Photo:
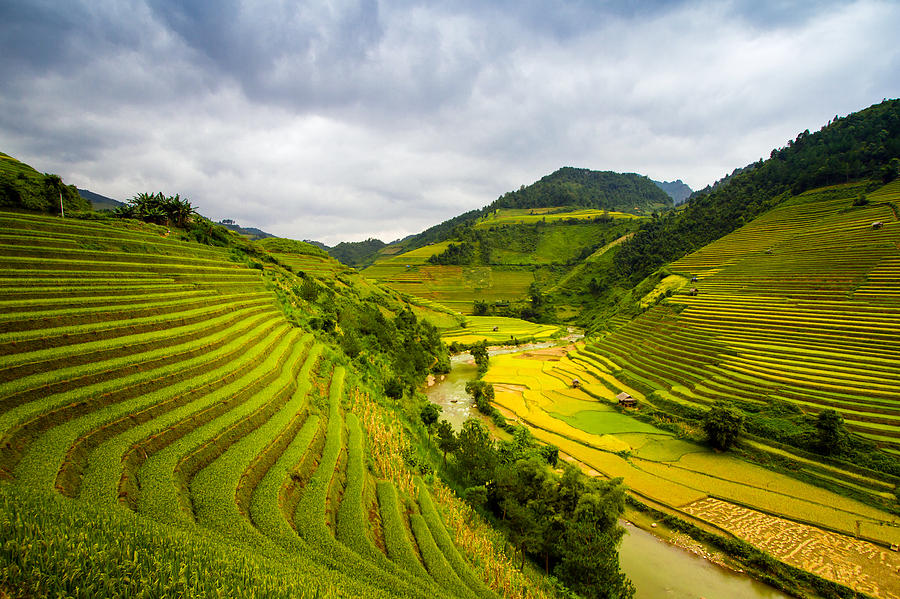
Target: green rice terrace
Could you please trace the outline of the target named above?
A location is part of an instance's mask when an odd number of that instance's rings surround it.
[[[406,251],[400,246],[388,246],[382,249],[374,263],[363,271],[364,275],[399,291],[439,303],[462,314],[473,314],[475,301],[504,307],[527,298],[532,285],[547,287],[553,286],[581,261],[599,249],[629,234],[645,218],[626,213],[594,209],[548,208],[499,208],[474,221],[468,229],[464,228],[453,238]],[[444,264],[437,259],[451,247],[461,244],[473,247],[471,258]]]
[[[401,310],[392,293],[354,288],[362,280],[342,280],[338,263],[312,254],[285,265],[179,239],[175,229],[135,222],[78,220],[6,211],[0,215],[0,505],[0,596],[135,597],[172,596],[268,597],[452,597],[543,596],[539,588],[510,564],[502,541],[440,482],[418,479],[403,456],[415,451],[397,415],[375,401],[342,352],[319,339],[310,323],[313,305],[297,298],[328,297],[341,284],[393,315]],[[420,313],[444,314],[422,305]]]
[[[815,189],[790,198],[734,232],[664,267],[658,289],[635,319],[617,318],[608,332],[571,346],[566,354],[538,351],[495,357],[484,379],[495,384],[497,404],[508,417],[527,423],[537,437],[551,443],[596,476],[621,477],[640,503],[709,531],[739,538],[780,560],[873,597],[900,598],[900,512],[897,508],[900,446],[900,180],[874,190],[872,184],[856,183]],[[732,452],[718,452],[701,443],[700,417],[721,401],[739,407],[745,417],[745,433]],[[838,447],[817,447],[816,417],[825,410],[835,410],[857,444],[868,452],[842,458]],[[637,409],[618,405],[626,395],[637,400]]]

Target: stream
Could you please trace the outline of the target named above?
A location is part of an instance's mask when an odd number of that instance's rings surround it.
[[[635,599],[669,598],[674,599],[715,599],[719,598],[740,599],[784,599],[788,596],[773,588],[744,575],[722,567],[688,551],[669,543],[634,525],[628,525],[619,551],[621,567],[637,588]],[[442,407],[441,418],[448,420],[457,432],[469,417],[481,417],[465,390],[465,384],[476,377],[477,371],[468,353],[451,357],[451,371],[425,390],[430,401]],[[512,348],[491,349],[490,355],[495,355],[551,346],[552,342]]]

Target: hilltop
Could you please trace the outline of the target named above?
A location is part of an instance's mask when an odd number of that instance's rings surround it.
[[[0,209],[18,209],[33,210],[49,213],[58,214],[61,209],[71,211],[87,211],[91,209],[90,202],[82,197],[75,186],[64,184],[59,176],[50,174],[42,174],[30,166],[21,162],[15,158],[0,152]]]
[[[113,211],[121,206],[125,206],[125,203],[88,190],[77,188],[79,195],[89,201],[93,210],[98,211],[105,211],[103,210]]]
[[[693,190],[679,179],[671,182],[666,182],[652,181],[671,197],[673,202],[676,206],[684,202],[693,192]]]

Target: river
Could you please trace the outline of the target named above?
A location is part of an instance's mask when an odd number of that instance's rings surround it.
[[[715,599],[719,598],[740,599],[782,599],[788,596],[743,574],[724,568],[686,550],[671,544],[636,526],[628,525],[619,551],[621,567],[636,586],[636,599]],[[425,390],[429,400],[442,407],[442,418],[448,419],[457,431],[467,418],[480,416],[465,390],[465,383],[475,378],[477,371],[468,354],[461,354],[451,358],[451,372]],[[490,350],[492,355],[536,348],[536,345],[511,349]],[[551,344],[541,344],[537,347],[546,347]]]

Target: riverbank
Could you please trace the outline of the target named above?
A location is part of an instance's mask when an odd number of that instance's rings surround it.
[[[637,599],[654,599],[660,596],[688,599],[703,597],[732,597],[742,599],[783,599],[787,596],[770,586],[757,581],[743,573],[740,566],[729,561],[725,554],[679,531],[658,523],[653,517],[630,506],[625,514],[627,534],[622,543],[623,568],[638,588]],[[477,371],[470,355],[457,353],[451,360],[451,372],[436,379],[425,391],[429,399],[442,407],[442,415],[458,430],[467,418],[476,417],[486,422],[496,436],[505,439],[506,435],[475,409],[472,400],[465,391],[465,383],[476,378]],[[570,346],[554,347],[554,343],[541,343],[525,348],[491,347],[491,356],[513,353],[530,354],[524,358],[535,361],[561,358]],[[500,408],[511,421],[519,420],[510,411]],[[683,576],[686,567],[691,567],[691,577]],[[653,540],[652,544],[642,535],[649,535]],[[596,470],[588,474],[601,475]],[[572,457],[560,454],[564,459]],[[645,567],[652,562],[654,567]]]

